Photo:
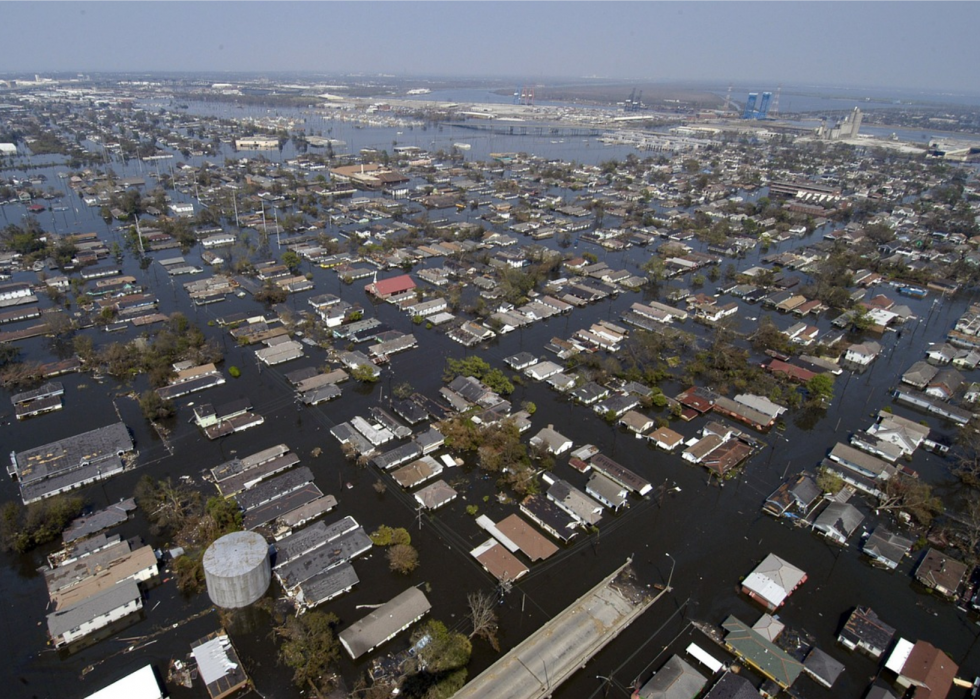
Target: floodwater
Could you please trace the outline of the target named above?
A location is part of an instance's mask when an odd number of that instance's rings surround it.
[[[833,405],[812,424],[789,415],[786,430],[762,437],[768,446],[748,462],[740,476],[721,487],[710,484],[705,471],[652,448],[539,384],[517,386],[512,402],[534,401],[533,432],[551,423],[579,445],[589,442],[654,484],[655,491],[620,514],[604,516],[598,535],[582,536],[545,563],[536,563],[499,605],[501,646],[512,647],[630,557],[641,581],[650,585],[670,583],[673,590],[555,693],[556,698],[623,696],[633,679],[643,679],[693,640],[725,660],[729,659],[688,624],[694,620],[717,626],[730,613],[752,624],[763,611],[736,592],[740,580],[770,551],[803,568],[810,576],[778,613],[782,621],[845,664],[846,670],[831,692],[802,677],[794,688],[801,697],[859,698],[876,672],[876,664],[834,644],[844,618],[855,605],[869,604],[905,638],[931,640],[961,665],[960,677],[980,674],[979,628],[973,617],[913,586],[909,559],[894,573],[871,568],[858,553],[858,536],[844,549],[760,513],[761,504],[786,476],[813,469],[834,443],[871,424],[873,412],[891,403],[888,391],[929,342],[940,340],[971,299],[964,294],[951,299],[900,299],[921,318],[902,332],[884,335],[885,352],[868,373],[840,376]],[[433,603],[431,616],[467,633],[465,597],[469,591],[495,589],[495,582],[467,553],[487,538],[464,509],[470,503],[496,521],[517,509],[494,501],[494,481],[468,466],[442,475],[459,488],[462,497],[430,516],[417,517],[413,500],[386,477],[346,462],[329,428],[389,399],[393,388],[404,381],[431,397],[438,389],[446,358],[478,354],[503,369],[502,358],[523,350],[544,356],[543,344],[604,318],[613,320],[648,292],[628,293],[501,337],[470,351],[384,305],[372,305],[360,282],[343,286],[332,272],[312,267],[316,289],[290,298],[289,306],[301,311],[312,294],[338,293],[392,327],[416,333],[420,348],[394,356],[378,384],[366,388],[345,383],[341,399],[310,409],[296,404],[283,373],[327,363],[324,351],[306,347],[306,358],[272,368],[259,368],[251,349],[239,347],[208,321],[255,306],[250,299],[234,299],[204,307],[191,307],[179,284],[194,277],[169,278],[157,264],[143,272],[127,252],[124,269],[157,294],[162,312],[181,311],[224,343],[225,365],[239,366],[242,376],[214,389],[182,398],[167,448],[142,419],[136,402],[122,394],[147,388],[143,376],[124,386],[84,374],[65,376],[65,410],[20,423],[5,415],[0,441],[6,451],[18,451],[113,422],[117,412],[136,435],[140,468],[81,491],[95,508],[128,496],[143,473],[156,478],[191,476],[199,483],[203,470],[283,441],[313,470],[319,487],[340,501],[328,522],[350,514],[370,532],[380,524],[410,528],[422,566],[407,578],[390,573],[380,553],[353,562],[361,581],[352,592],[323,606],[348,625],[367,612],[356,607],[386,601],[410,585],[420,585]],[[215,613],[160,634],[152,644],[126,654],[134,639],[165,628],[209,607],[205,594],[185,600],[168,580],[148,593],[143,621],[74,656],[63,658],[45,647],[46,596],[42,580],[34,571],[49,548],[19,557],[2,554],[0,570],[5,697],[82,697],[149,662],[163,670],[171,658],[185,656],[192,641],[217,628]],[[286,670],[277,665],[267,619],[255,610],[235,615],[230,631],[260,697],[296,697]],[[189,421],[191,403],[219,403],[247,395],[266,424],[216,442],[208,442]],[[44,226],[52,215],[71,230],[95,230],[114,238],[97,214],[69,194],[70,212],[41,214]],[[917,454],[911,465],[950,497],[956,496],[946,460],[931,454]],[[509,150],[561,152],[563,145],[497,137],[497,143],[475,142],[470,154]],[[582,242],[572,251],[592,251],[614,268],[640,266],[650,253],[638,248],[612,254]],[[349,141],[351,150],[391,140],[388,131],[335,127],[333,137]],[[163,548],[168,542],[150,536],[146,522],[139,516],[115,530]],[[28,357],[56,357],[60,349],[43,337],[20,343]],[[476,640],[469,673],[477,674],[498,656],[484,643]],[[952,438],[953,429],[897,405],[896,413],[932,424],[940,436]],[[339,668],[349,684],[369,663],[344,659]],[[560,458],[555,473],[582,488],[585,479]],[[200,684],[192,690],[167,687],[173,698],[205,696]],[[0,480],[0,501],[17,498],[16,483]],[[98,344],[138,335],[132,330],[106,336],[93,329]],[[2,207],[6,221],[20,220],[20,207]],[[755,319],[765,312],[757,306],[744,306],[742,316]],[[118,173],[137,174],[137,164],[112,164]],[[740,270],[758,262],[759,252],[735,262]],[[432,130],[420,135],[403,134],[406,143],[433,138]],[[404,647],[405,634],[382,647],[385,652]],[[671,425],[691,437],[699,423]],[[688,322],[683,327],[707,338],[705,329]],[[390,486],[383,495],[371,487],[380,479]],[[780,328],[796,320],[772,314]],[[590,152],[620,158],[592,143]],[[869,531],[877,518],[863,506]],[[156,259],[174,256],[174,250],[151,254]],[[199,262],[199,248],[186,257]],[[82,678],[83,667],[98,664]]]

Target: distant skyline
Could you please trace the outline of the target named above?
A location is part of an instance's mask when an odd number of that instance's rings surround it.
[[[549,78],[590,76],[656,82],[757,83],[761,89],[804,84],[897,88],[980,94],[980,45],[974,34],[980,23],[980,2],[234,2],[1,2],[4,33],[0,48],[0,72],[139,71],[374,73],[471,77],[517,76],[528,82]]]

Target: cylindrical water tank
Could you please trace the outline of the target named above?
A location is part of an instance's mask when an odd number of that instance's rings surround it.
[[[206,551],[203,558],[203,564],[209,597],[215,605],[224,608],[239,608],[247,606],[258,600],[267,591],[271,577],[271,569],[268,543],[261,535],[246,530],[228,534],[215,541]]]

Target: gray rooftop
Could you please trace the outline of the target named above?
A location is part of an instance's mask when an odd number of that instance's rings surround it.
[[[134,600],[141,600],[141,595],[138,586],[133,580],[127,579],[74,605],[52,613],[47,616],[48,631],[52,638],[56,639],[62,636],[67,632],[125,605]]]
[[[342,631],[339,635],[339,639],[354,660],[390,638],[422,616],[431,609],[431,604],[423,592],[414,587],[410,588]]]
[[[50,477],[122,454],[132,450],[134,446],[127,427],[124,423],[120,422],[27,450],[13,455],[12,469],[22,484],[27,484]]]

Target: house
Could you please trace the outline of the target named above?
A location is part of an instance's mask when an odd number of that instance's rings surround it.
[[[844,664],[836,660],[823,651],[818,648],[813,647],[808,654],[804,662],[804,672],[814,679],[818,683],[829,689],[831,688],[844,669]]]
[[[546,497],[578,522],[585,525],[595,525],[602,517],[602,505],[565,481],[546,475],[542,478],[550,484]]]
[[[770,553],[745,579],[742,584],[742,592],[772,611],[780,607],[798,586],[807,580],[807,575],[804,571],[782,559],[774,554]]]
[[[591,496],[610,509],[617,511],[627,504],[628,492],[626,488],[598,472],[594,472],[590,477],[586,485],[586,493]]]
[[[925,390],[925,394],[944,401],[948,401],[959,389],[965,381],[963,374],[957,370],[952,368],[946,368],[939,371],[936,375],[929,383]]]
[[[967,573],[967,566],[963,563],[949,557],[933,548],[929,548],[923,556],[914,574],[917,581],[929,588],[951,598],[955,597]]]
[[[883,347],[878,343],[871,340],[866,342],[853,344],[846,350],[844,358],[847,361],[859,366],[868,366],[880,353]]]
[[[639,436],[651,428],[655,424],[653,420],[647,416],[634,410],[630,410],[619,419],[619,423]]]
[[[572,445],[572,441],[555,430],[553,425],[548,425],[528,441],[532,447],[545,449],[549,453],[555,455],[559,455],[571,449]]]
[[[376,281],[366,285],[365,291],[380,299],[385,300],[394,295],[415,289],[417,285],[409,275],[405,274],[383,280]]]
[[[904,557],[910,551],[913,544],[912,540],[890,532],[880,525],[870,535],[862,548],[862,552],[869,556],[873,562],[884,566],[890,569],[895,569]]]
[[[948,695],[959,667],[943,652],[928,642],[920,640],[914,644],[905,639],[899,639],[885,664],[886,668],[897,674],[896,684],[905,689],[916,687],[911,699],[945,699]]]
[[[792,685],[803,670],[803,665],[784,651],[773,644],[736,617],[730,616],[721,624],[725,632],[724,645],[744,663],[785,689]]]
[[[666,451],[672,451],[683,442],[684,438],[681,434],[666,427],[660,427],[647,435],[647,439],[657,447]]]
[[[698,696],[708,680],[678,655],[673,655],[655,675],[639,689],[633,692],[632,699],[692,699]]]
[[[929,348],[926,352],[927,360],[939,366],[948,365],[959,353],[955,347],[945,343],[938,343]]]
[[[777,517],[806,517],[819,500],[822,492],[810,475],[803,474],[792,480],[784,482],[767,499],[763,507],[763,511]]]
[[[740,675],[727,670],[703,697],[703,699],[759,699],[759,693],[752,683]]]
[[[850,650],[859,650],[866,653],[874,658],[880,657],[890,645],[895,633],[895,629],[882,621],[870,607],[857,607],[850,615],[837,638],[838,642]]]
[[[812,529],[821,532],[829,539],[841,545],[845,545],[847,540],[857,529],[864,520],[864,515],[855,507],[849,503],[831,502],[818,516],[812,525]]]
[[[901,380],[919,390],[924,390],[935,377],[939,370],[938,368],[923,360],[915,362],[902,376]]]

